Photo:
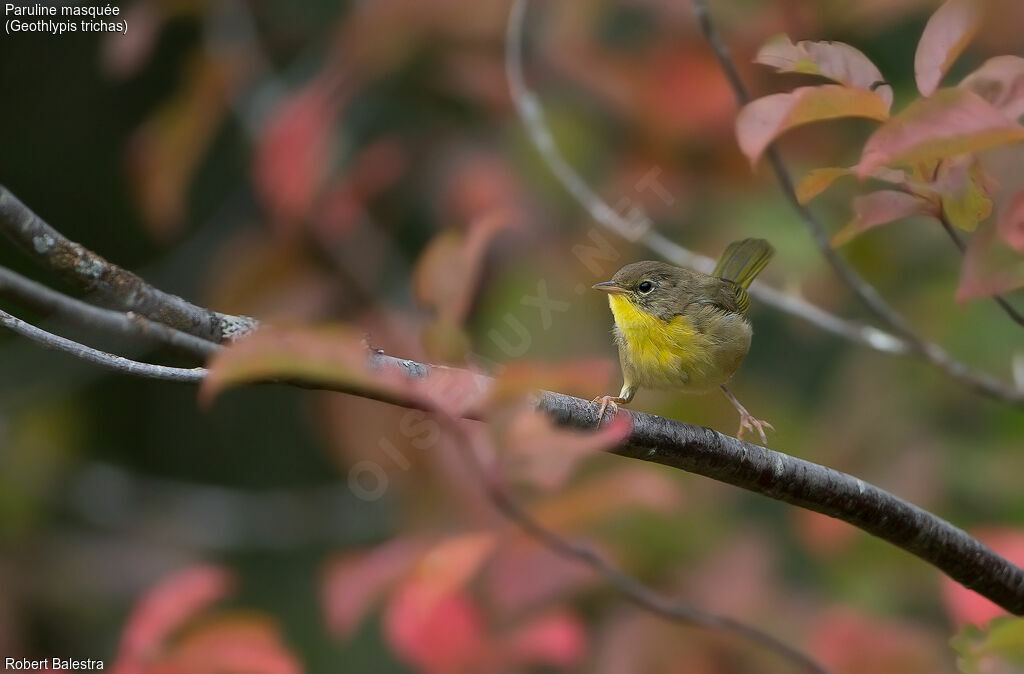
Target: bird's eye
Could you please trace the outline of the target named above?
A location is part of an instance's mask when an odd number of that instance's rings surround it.
[[[654,289],[654,284],[650,281],[644,281],[639,284],[637,288],[640,293],[645,294],[650,292]]]

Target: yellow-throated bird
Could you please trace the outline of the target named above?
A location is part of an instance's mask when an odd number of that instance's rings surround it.
[[[601,402],[598,424],[607,408],[630,402],[639,387],[681,390],[700,394],[719,386],[740,414],[739,439],[745,430],[756,430],[766,446],[765,427],[775,430],[771,425],[750,415],[725,385],[739,367],[751,346],[752,328],[745,315],[749,305],[748,286],[766,265],[774,252],[767,240],[750,238],[731,243],[724,252],[711,275],[655,261],[638,262],[622,267],[610,281],[596,284],[592,288],[609,293],[609,302],[615,321],[614,334],[619,352],[624,382],[619,396],[600,396],[593,401]]]

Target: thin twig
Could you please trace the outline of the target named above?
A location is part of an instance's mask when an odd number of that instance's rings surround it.
[[[526,0],[516,0],[512,6],[507,27],[505,63],[510,93],[520,118],[545,164],[558,181],[599,224],[631,241],[639,242],[657,255],[678,265],[708,272],[714,268],[714,260],[691,251],[657,232],[645,215],[630,221],[623,217],[590,188],[561,155],[548,128],[537,95],[526,86],[522,65],[522,49]],[[910,346],[902,339],[871,326],[847,320],[829,313],[800,297],[779,291],[761,282],[754,282],[750,292],[755,298],[767,305],[806,321],[824,330],[888,354],[903,355],[911,352]]]
[[[0,296],[8,297],[39,312],[51,313],[60,319],[87,328],[94,328],[133,339],[141,339],[173,347],[203,358],[210,356],[222,347],[214,343],[187,333],[179,331],[141,316],[98,307],[53,290],[0,265]]]
[[[187,383],[199,383],[208,372],[203,368],[180,368],[144,363],[107,353],[50,333],[25,322],[0,309],[0,325],[8,328],[20,335],[40,344],[45,348],[72,356],[98,365],[114,372],[151,379]]]
[[[965,242],[949,221],[945,214],[940,211],[938,219],[951,240],[963,256],[966,252],[967,246]],[[1024,326],[1024,317],[1002,294],[996,294],[991,296],[992,298],[1014,322]]]
[[[101,300],[125,311],[130,311],[173,328],[216,343],[242,336],[254,329],[255,321],[248,317],[223,314],[200,307],[154,287],[135,274],[109,262],[95,253],[68,239],[41,219],[6,188],[0,184],[0,231],[31,257],[81,288],[96,293]]]
[[[470,437],[456,423],[448,424],[457,428],[457,440],[465,460],[476,473],[490,500],[497,510],[539,543],[561,557],[574,561],[593,570],[623,595],[639,606],[664,619],[703,628],[720,631],[749,640],[791,661],[802,669],[819,674],[826,674],[827,670],[803,653],[768,633],[730,617],[713,613],[687,602],[672,599],[648,586],[619,568],[589,545],[573,541],[550,529],[528,512],[526,508],[512,497],[500,479],[481,462],[480,453],[473,448]]]
[[[873,286],[866,282],[832,246],[824,227],[813,211],[799,201],[792,177],[774,143],[765,152],[784,195],[802,219],[817,247],[839,277],[867,308],[905,340],[915,352],[949,376],[972,389],[993,398],[1016,405],[1024,405],[1024,391],[1007,384],[988,374],[974,371],[963,363],[955,359],[942,347],[921,337],[907,320],[887,303]],[[727,47],[714,26],[705,0],[692,0],[702,32],[712,49],[741,107],[750,101],[750,96],[741,79]]]

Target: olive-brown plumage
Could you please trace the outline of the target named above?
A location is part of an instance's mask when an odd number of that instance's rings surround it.
[[[771,425],[752,417],[724,386],[738,369],[750,347],[753,330],[745,315],[750,302],[746,289],[767,263],[774,250],[763,239],[744,239],[728,246],[711,275],[655,261],[636,262],[621,268],[609,282],[597,284],[595,288],[609,293],[609,302],[615,321],[614,336],[618,346],[624,382],[620,396],[602,396],[601,416],[607,406],[630,402],[638,388],[666,388],[699,394],[720,386],[741,415],[740,438],[745,429],[757,430],[766,443],[763,427]]]

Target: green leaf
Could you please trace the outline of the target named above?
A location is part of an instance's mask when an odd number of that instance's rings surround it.
[[[796,192],[798,200],[801,204],[806,204],[830,187],[836,180],[842,177],[854,174],[852,169],[840,167],[828,167],[811,170],[797,185]]]
[[[989,183],[979,162],[971,158],[969,162],[956,160],[943,162],[940,168],[936,187],[940,196],[942,212],[950,224],[965,231],[974,231],[980,223],[991,215],[993,206],[988,187]]]
[[[1024,618],[1007,616],[995,619],[983,630],[971,624],[966,625],[950,642],[959,655],[958,666],[963,674],[977,674],[984,671],[1013,671],[1009,667],[1024,664]]]

